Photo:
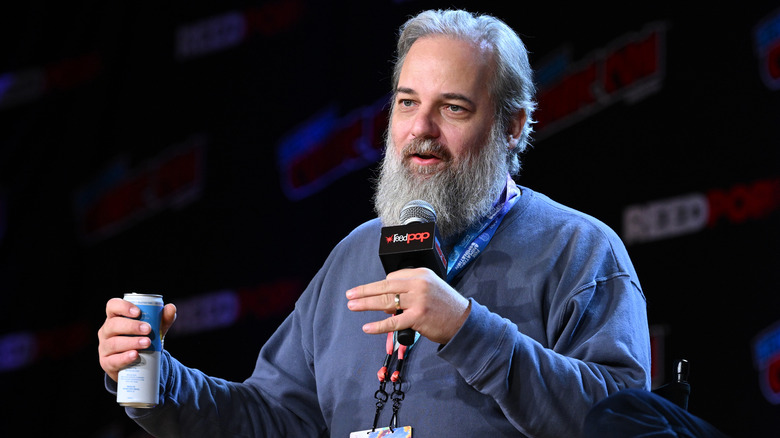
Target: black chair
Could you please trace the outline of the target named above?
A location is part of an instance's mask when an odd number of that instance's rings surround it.
[[[676,404],[687,411],[688,407],[688,401],[691,389],[690,385],[688,381],[690,370],[688,361],[683,359],[676,362],[674,366],[675,381],[663,385],[651,391],[657,394]]]

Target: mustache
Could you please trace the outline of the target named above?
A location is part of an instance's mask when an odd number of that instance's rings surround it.
[[[419,138],[415,138],[402,148],[401,154],[402,158],[406,159],[412,156],[433,156],[446,162],[452,160],[452,155],[448,149],[439,142],[432,139]]]

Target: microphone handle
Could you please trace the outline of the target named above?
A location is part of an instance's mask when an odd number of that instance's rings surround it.
[[[408,328],[397,331],[397,339],[400,344],[406,346],[411,346],[414,342],[416,337],[416,333],[412,328]],[[404,311],[401,309],[396,310],[396,315],[400,315]]]
[[[408,347],[414,344],[416,336],[416,331],[410,328],[397,331],[397,339],[400,344]],[[399,309],[396,311],[396,315],[399,315],[403,313],[403,309]],[[407,266],[406,269],[413,269],[417,266]]]

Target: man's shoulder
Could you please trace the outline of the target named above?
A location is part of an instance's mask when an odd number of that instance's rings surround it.
[[[353,229],[345,238],[361,238],[367,235],[376,235],[381,229],[382,225],[380,219],[374,218],[364,222]]]
[[[526,198],[518,203],[512,215],[508,219],[506,227],[511,234],[516,235],[519,240],[527,244],[550,245],[563,245],[586,246],[594,248],[600,246],[614,250],[623,251],[624,246],[619,236],[611,227],[601,220],[589,214],[561,203],[544,194],[524,187],[522,196]]]
[[[616,272],[629,273],[635,278],[634,270],[624,243],[616,232],[606,223],[591,215],[558,202],[543,194],[529,191],[530,199],[521,217],[514,221],[514,229],[515,241],[519,244],[536,248],[531,253],[538,255],[540,251],[548,255],[559,254],[561,258],[597,273],[597,275],[610,275]]]

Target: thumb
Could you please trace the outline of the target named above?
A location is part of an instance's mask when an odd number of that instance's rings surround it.
[[[175,305],[171,303],[165,305],[163,309],[161,321],[161,326],[160,330],[162,339],[166,334],[175,321],[177,317],[177,309]]]

